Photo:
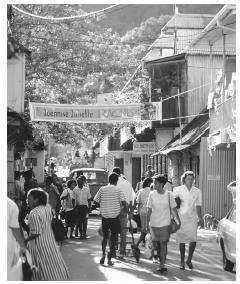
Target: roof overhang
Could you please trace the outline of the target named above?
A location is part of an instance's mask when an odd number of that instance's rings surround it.
[[[186,59],[185,55],[187,54],[183,53],[180,53],[182,54],[179,54],[171,56],[161,58],[156,60],[145,62],[145,66],[157,65],[172,64],[180,63],[184,63]]]

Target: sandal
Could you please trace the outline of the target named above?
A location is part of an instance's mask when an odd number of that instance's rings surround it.
[[[183,270],[185,270],[185,264],[183,263],[180,264],[180,269]]]
[[[186,261],[186,263],[189,268],[189,269],[193,269],[193,265],[192,265],[191,261]]]

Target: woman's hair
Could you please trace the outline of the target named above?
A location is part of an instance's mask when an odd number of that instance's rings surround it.
[[[154,179],[161,184],[165,185],[167,181],[166,177],[163,175],[156,175],[152,178]]]
[[[194,173],[191,171],[188,171],[184,172],[184,173],[181,177],[181,183],[184,184],[185,182],[185,180],[187,176],[192,176],[195,180],[195,176]]]
[[[148,187],[152,184],[153,180],[152,178],[145,178],[143,182],[143,188],[144,188]]]
[[[27,196],[32,195],[32,196],[34,199],[38,199],[39,206],[40,205],[44,205],[44,207],[47,203],[47,195],[45,191],[40,188],[34,188],[29,191]]]
[[[46,185],[46,186],[50,186],[52,184],[53,180],[52,176],[47,176],[45,181]]]
[[[76,181],[72,179],[73,180],[69,180],[67,183],[67,187],[70,188],[74,182],[77,186],[77,184]]]

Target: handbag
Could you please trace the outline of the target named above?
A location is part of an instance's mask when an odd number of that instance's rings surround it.
[[[33,276],[33,266],[29,264],[29,261],[26,253],[25,252],[22,256],[22,267],[23,281],[31,281]]]
[[[65,237],[65,229],[63,224],[62,221],[55,217],[53,217],[52,220],[51,224],[53,233],[56,241],[59,242],[63,242],[63,241]]]
[[[172,212],[170,204],[170,195],[168,191],[169,210],[170,210],[170,218],[169,233],[171,234],[176,233],[178,229],[178,226],[175,220],[174,219],[173,215],[172,217]]]
[[[148,233],[145,238],[145,256],[148,260],[149,259],[153,256],[153,245],[151,235],[152,234]]]

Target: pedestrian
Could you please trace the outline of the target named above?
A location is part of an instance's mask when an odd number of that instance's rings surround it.
[[[48,202],[52,208],[53,210],[54,215],[58,216],[61,205],[60,198],[60,194],[58,188],[54,183],[54,179],[53,176],[48,176],[46,179],[46,185],[45,190],[48,194]],[[56,184],[56,181],[55,182]]]
[[[164,174],[164,178],[165,177],[167,181],[165,185],[164,186],[164,190],[169,191],[173,191],[172,183],[173,182],[169,181],[168,176],[168,174]]]
[[[91,208],[91,196],[90,192],[89,187],[86,186],[86,180],[85,176],[81,175],[77,180],[77,185],[73,190],[73,194],[72,196],[73,200],[73,204],[75,215],[77,227],[79,228],[80,232],[80,239],[86,239],[87,225],[87,221],[88,213]]]
[[[18,171],[15,171],[14,175],[15,183],[15,190],[13,198],[14,202],[15,201],[19,208],[21,208],[22,204],[22,203],[24,200],[25,194],[24,187],[24,183],[21,181],[20,181],[22,173]]]
[[[162,273],[168,270],[165,266],[167,252],[167,246],[170,236],[170,232],[169,228],[171,220],[171,213],[169,209],[171,208],[174,215],[177,219],[178,223],[178,226],[180,229],[181,223],[176,207],[176,203],[172,192],[166,192],[163,188],[166,182],[166,178],[162,175],[158,175],[153,178],[154,182],[154,186],[155,190],[149,193],[149,197],[147,203],[148,212],[147,213],[147,224],[150,228],[150,232],[153,242],[155,242],[155,247],[157,247],[158,253],[160,257],[160,268],[157,270]]]
[[[53,176],[52,174],[53,180],[53,184],[56,188],[57,186],[57,189],[60,195],[62,194],[63,190],[61,183],[57,175],[55,173]]]
[[[52,229],[51,224],[53,216],[52,209],[47,203],[47,195],[45,191],[39,188],[29,190],[27,198],[28,204],[31,210],[29,215],[29,219],[30,235],[25,241],[33,259],[33,263],[37,268],[37,270],[33,272],[33,281],[57,281],[66,280],[68,277],[68,270],[55,240]]]
[[[129,209],[129,213],[132,214],[133,212],[133,207],[136,196],[136,195],[130,183],[125,179],[121,176],[121,170],[118,166],[113,169],[113,173],[116,173],[119,177],[117,184],[117,187],[119,187],[119,189],[123,191]],[[128,229],[127,227],[128,219],[128,212],[123,208],[120,213],[121,226],[120,241],[120,259],[123,259],[125,254],[126,254],[126,237]]]
[[[7,279],[8,281],[12,280],[19,281],[23,280],[22,277],[22,266],[18,264],[20,256],[27,251],[24,242],[24,240],[22,234],[20,230],[19,222],[18,220],[19,210],[15,202],[9,198],[7,198]]]
[[[146,170],[145,175],[146,179],[147,177],[152,178],[154,176],[155,172],[156,171],[152,170],[152,166],[150,165],[147,166],[147,172]]]
[[[74,180],[69,180],[67,184],[67,188],[65,188],[61,196],[61,200],[64,201],[63,204],[63,209],[65,213],[66,231],[67,233],[69,228],[70,228],[70,238],[73,238],[73,233],[75,222],[75,218],[72,201],[73,190],[77,185],[76,181]]]
[[[140,190],[136,200],[136,202],[138,206],[138,211],[140,215],[141,225],[141,234],[139,239],[136,245],[138,247],[141,242],[143,242],[144,245],[145,243],[145,238],[147,233],[146,230],[147,226],[146,221],[147,223],[147,203],[148,197],[150,193],[150,186],[152,183],[153,182],[152,178],[145,178],[143,182],[143,188]]]
[[[23,175],[25,180],[24,185],[24,196],[19,214],[19,222],[21,230],[24,229],[29,235],[29,228],[25,221],[25,219],[28,213],[29,213],[29,209],[27,205],[27,196],[28,192],[30,189],[38,187],[38,185],[36,181],[33,177],[33,172],[30,168],[30,170],[24,172]]]
[[[195,250],[196,246],[197,238],[197,227],[203,225],[203,222],[201,208],[202,203],[201,198],[201,190],[193,186],[195,177],[194,173],[191,171],[186,171],[181,178],[182,185],[174,188],[173,191],[175,198],[179,198],[181,202],[179,210],[178,210],[181,221],[181,228],[177,231],[176,235],[176,239],[179,244],[181,262],[180,265],[180,269],[185,270],[185,244],[189,242],[189,249],[188,258],[186,262],[187,266],[191,269],[193,269],[192,260],[193,254]]]
[[[145,176],[142,176],[141,179],[142,180],[138,182],[135,189],[135,192],[137,195],[140,190],[141,189],[143,188],[143,182],[145,178]]]
[[[119,177],[116,173],[112,173],[109,177],[109,185],[101,187],[94,198],[95,202],[100,204],[100,210],[102,217],[102,231],[103,235],[102,246],[102,257],[99,264],[104,264],[105,259],[106,255],[106,248],[109,237],[109,230],[110,232],[110,239],[109,243],[110,251],[108,254],[108,265],[113,265],[113,262],[111,260],[115,253],[115,248],[118,236],[119,232],[120,234],[121,226],[120,217],[119,217],[121,210],[121,205],[127,213],[127,205],[125,197],[122,190],[121,191],[117,185]]]

